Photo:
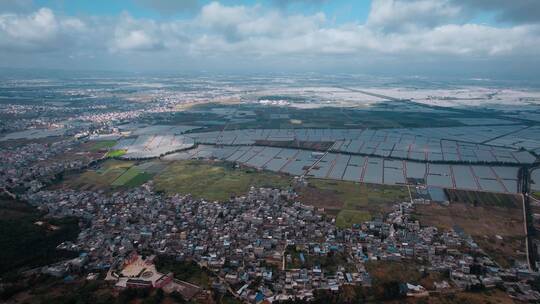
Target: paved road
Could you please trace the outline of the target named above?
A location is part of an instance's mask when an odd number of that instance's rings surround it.
[[[521,167],[519,171],[519,178],[520,182],[518,191],[520,191],[522,195],[523,203],[524,223],[524,227],[526,234],[526,243],[527,259],[530,269],[535,271],[537,270],[536,263],[538,258],[534,243],[534,237],[536,232],[533,224],[532,219],[530,207],[529,189],[530,181],[530,173],[532,168],[528,167]]]

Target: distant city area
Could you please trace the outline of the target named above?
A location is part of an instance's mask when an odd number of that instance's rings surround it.
[[[350,75],[332,76],[175,76],[151,77],[114,75],[106,78],[44,78],[6,77],[0,85],[0,230],[0,297],[6,303],[71,303],[82,299],[96,303],[151,301],[155,303],[249,303],[421,301],[429,303],[485,303],[540,302],[540,173],[538,158],[540,150],[540,89],[471,80],[442,84],[414,79],[391,79]]]

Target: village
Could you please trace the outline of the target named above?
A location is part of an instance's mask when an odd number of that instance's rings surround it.
[[[163,196],[153,192],[150,183],[142,187],[113,195],[109,197],[94,192],[74,191],[40,191],[26,196],[27,200],[53,217],[76,216],[87,220],[88,224],[80,233],[77,241],[62,243],[58,248],[80,252],[81,256],[73,260],[43,268],[43,272],[60,277],[72,274],[73,269],[85,270],[81,273],[107,271],[107,279],[120,288],[156,287],[180,291],[188,300],[204,290],[199,286],[174,280],[174,274],[161,274],[152,269],[152,255],[172,256],[179,261],[193,261],[216,274],[210,288],[231,293],[242,301],[256,303],[266,300],[270,302],[294,298],[313,299],[314,289],[337,291],[344,285],[372,286],[372,279],[364,264],[370,261],[397,261],[418,263],[422,271],[445,274],[446,279],[435,282],[436,290],[428,290],[423,286],[403,281],[403,293],[408,296],[420,297],[435,293],[502,287],[516,300],[536,302],[540,299],[540,295],[526,283],[539,275],[528,270],[526,265],[504,269],[483,253],[472,238],[459,231],[440,231],[434,227],[425,227],[410,218],[415,202],[400,202],[395,204],[393,211],[381,219],[366,222],[347,229],[337,229],[332,219],[325,216],[321,210],[296,202],[294,192],[263,188],[252,188],[248,194],[220,203],[193,199],[188,195]],[[134,263],[145,265],[134,270],[125,269]]]

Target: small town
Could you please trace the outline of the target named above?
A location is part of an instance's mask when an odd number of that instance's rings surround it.
[[[231,293],[246,302],[257,303],[266,300],[270,302],[294,298],[311,299],[315,289],[338,291],[341,286],[351,284],[370,287],[371,276],[364,266],[367,261],[410,261],[418,264],[424,271],[445,274],[448,278],[435,283],[435,290],[403,282],[407,296],[421,297],[433,292],[447,292],[503,286],[511,296],[518,300],[534,302],[540,300],[540,294],[532,290],[526,282],[538,275],[529,271],[526,265],[505,270],[483,253],[470,237],[458,231],[440,231],[433,227],[424,227],[409,217],[415,202],[396,202],[393,211],[383,219],[366,222],[350,229],[336,229],[333,221],[326,218],[321,211],[294,201],[294,192],[272,189],[252,189],[248,194],[223,203],[192,199],[189,195],[164,197],[153,192],[149,184],[142,187],[108,197],[92,192],[62,191],[41,191],[27,195],[27,200],[53,217],[76,216],[89,222],[76,241],[60,244],[59,248],[82,252],[79,258],[42,268],[43,272],[60,277],[72,274],[73,269],[88,271],[108,271],[107,280],[112,281],[118,288],[159,287],[181,291],[188,300],[202,291],[201,287],[173,280],[174,274],[158,274],[151,270],[152,257],[142,260],[141,254],[173,256],[177,261],[191,260],[213,272],[216,276],[211,288]],[[125,269],[135,263],[146,265],[137,271]]]

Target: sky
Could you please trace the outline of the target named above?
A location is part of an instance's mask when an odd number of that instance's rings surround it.
[[[191,72],[248,73],[300,73],[304,72],[347,73],[405,76],[442,76],[529,79],[540,79],[540,0],[257,0],[218,1],[184,0],[0,0],[0,67],[90,70]]]

